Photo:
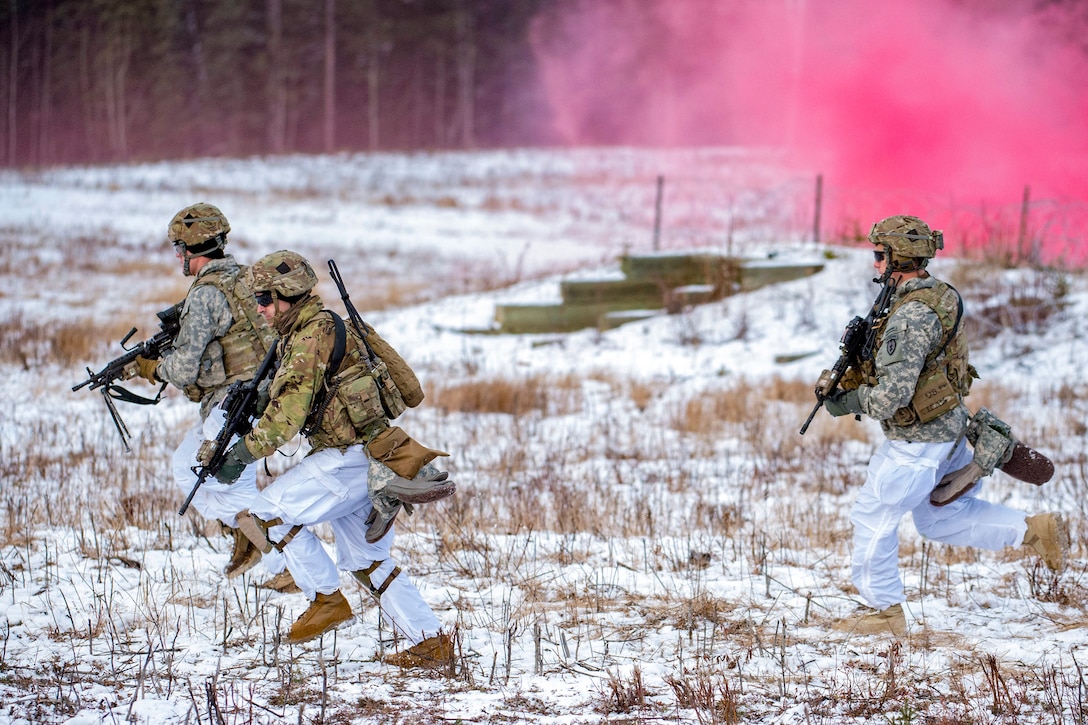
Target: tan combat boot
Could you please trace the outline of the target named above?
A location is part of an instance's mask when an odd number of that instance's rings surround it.
[[[1052,513],[1046,513],[1026,517],[1026,522],[1028,527],[1022,545],[1031,549],[1041,557],[1048,568],[1053,571],[1060,570],[1064,565],[1066,556],[1070,546],[1070,537],[1068,524],[1060,514]]]
[[[233,539],[233,545],[231,557],[228,563],[224,568],[224,574],[229,579],[233,579],[249,570],[260,560],[262,554],[239,528],[224,527]]]
[[[885,634],[890,633],[898,637],[906,636],[906,625],[905,616],[901,604],[896,604],[883,610],[859,613],[837,621],[832,626],[833,630],[855,634]]]
[[[261,583],[256,585],[258,588],[271,590],[281,593],[298,593],[302,591],[295,582],[289,570],[285,570],[273,576],[267,580]]]
[[[308,641],[334,629],[339,625],[352,619],[353,615],[349,603],[338,589],[330,595],[318,593],[308,608],[295,622],[290,629],[287,639],[289,643],[295,644]]]
[[[439,634],[426,639],[418,644],[404,651],[387,656],[383,661],[405,669],[417,668],[440,669],[448,668],[453,664],[454,651],[453,642],[447,634]]]

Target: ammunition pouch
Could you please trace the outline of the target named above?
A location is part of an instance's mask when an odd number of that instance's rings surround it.
[[[368,371],[365,363],[358,363],[337,375],[332,384],[335,397],[339,404],[343,406],[354,429],[360,433],[377,423],[383,421],[385,416],[377,382]]]
[[[918,423],[927,423],[956,408],[961,403],[961,397],[957,389],[949,379],[946,369],[942,367],[929,371],[923,371],[910,404],[896,411],[893,418],[896,425],[902,427]]]
[[[378,358],[371,367],[370,374],[375,382],[382,407],[387,418],[394,419],[403,413],[407,408],[405,401],[391,374],[387,365],[384,361]]]

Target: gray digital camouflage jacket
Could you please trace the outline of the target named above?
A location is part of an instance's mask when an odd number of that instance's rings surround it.
[[[156,373],[163,380],[183,390],[191,391],[196,384],[202,389],[200,412],[202,419],[206,418],[212,407],[224,397],[227,387],[221,347],[217,341],[230,330],[233,320],[230,305],[223,293],[213,285],[199,284],[194,283],[187,295],[180,317],[180,330],[172,351],[165,355]],[[239,268],[232,255],[225,255],[223,259],[210,260],[200,271],[195,280],[214,271]]]
[[[876,386],[862,385],[858,388],[859,403],[863,413],[880,422],[886,437],[890,439],[923,442],[943,442],[957,440],[965,429],[971,412],[962,404],[929,422],[899,426],[892,419],[897,410],[909,404],[914,394],[927,356],[941,345],[945,333],[937,314],[923,302],[909,301],[900,306],[887,318],[874,351],[877,382]],[[937,283],[934,277],[919,277],[904,281],[896,290],[895,297],[901,298],[910,292]]]

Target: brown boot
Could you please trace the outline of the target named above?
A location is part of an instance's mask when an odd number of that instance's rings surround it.
[[[253,567],[260,559],[262,554],[245,535],[239,528],[229,528],[229,532],[233,539],[233,547],[231,557],[223,572],[227,578],[232,579],[244,573]]]
[[[426,639],[418,644],[404,651],[387,656],[383,661],[405,669],[417,668],[440,669],[449,667],[453,661],[454,650],[451,638],[445,634],[439,634]]]
[[[298,593],[302,591],[295,582],[289,570],[285,570],[273,576],[267,580],[255,586],[259,588],[266,589],[282,593]]]
[[[295,622],[290,629],[287,639],[289,643],[295,644],[308,641],[334,629],[339,625],[352,619],[353,615],[349,603],[339,590],[329,595],[318,593],[308,608]]]
[[[1052,513],[1046,513],[1026,517],[1026,522],[1028,527],[1022,545],[1031,549],[1039,555],[1050,570],[1057,571],[1063,568],[1070,544],[1070,538],[1068,525],[1060,514]]]
[[[885,634],[890,633],[898,637],[906,636],[906,621],[901,604],[896,604],[883,610],[872,610],[866,613],[859,613],[837,621],[832,626],[833,630],[855,634]]]

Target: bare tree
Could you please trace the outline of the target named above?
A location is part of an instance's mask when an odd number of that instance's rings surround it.
[[[474,93],[476,57],[477,53],[472,12],[465,0],[457,0],[455,12],[456,54],[456,64],[458,84],[457,106],[461,132],[459,141],[464,148],[472,148],[475,144],[474,113]]]
[[[18,95],[18,78],[19,56],[18,51],[19,41],[18,16],[16,0],[9,0],[11,14],[10,21],[10,52],[8,88],[8,121],[7,128],[8,142],[7,155],[8,163],[16,164],[18,107],[17,103]]]
[[[325,0],[324,86],[324,150],[329,153],[335,150],[336,108],[336,63],[335,0]]]
[[[266,83],[267,94],[268,122],[267,127],[269,150],[276,155],[286,151],[287,93],[283,44],[283,14],[282,0],[266,0],[266,28],[267,32],[266,49],[268,64]]]

